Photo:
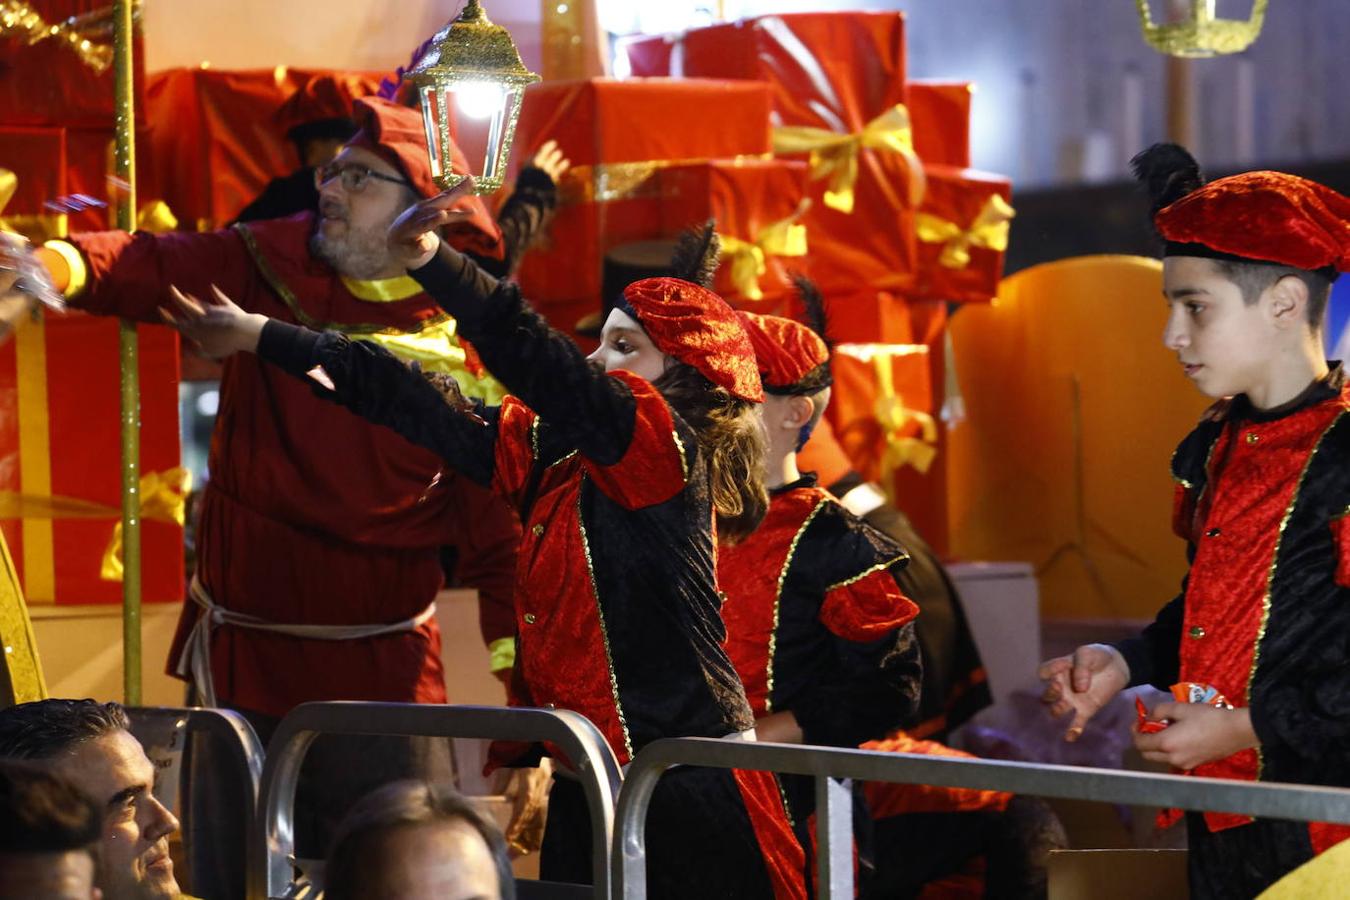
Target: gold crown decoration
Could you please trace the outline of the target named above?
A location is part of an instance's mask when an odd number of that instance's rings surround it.
[[[449,94],[458,87],[498,89],[501,96],[494,101],[484,171],[475,175],[476,193],[487,194],[500,188],[504,180],[505,163],[509,156],[525,87],[540,80],[540,76],[524,67],[518,50],[507,29],[491,22],[477,0],[469,0],[460,14],[429,41],[423,54],[404,77],[419,89],[434,179],[444,189],[451,188],[465,177],[450,171],[448,149],[451,144]]]
[[[1161,52],[1180,57],[1201,58],[1237,53],[1247,49],[1259,35],[1264,23],[1268,0],[1254,0],[1252,12],[1246,20],[1216,18],[1215,0],[1191,0],[1191,10],[1188,18],[1179,22],[1162,25],[1153,23],[1148,0],[1136,0],[1144,38],[1153,47]]]

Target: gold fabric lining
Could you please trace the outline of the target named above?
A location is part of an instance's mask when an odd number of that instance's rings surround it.
[[[344,285],[353,296],[360,300],[368,302],[395,302],[413,297],[424,291],[421,285],[409,276],[405,275],[385,279],[369,280],[356,279],[340,276]]]
[[[63,293],[65,298],[70,299],[78,296],[86,289],[88,282],[88,266],[83,256],[75,246],[64,240],[56,239],[44,242],[43,247],[57,253],[66,262],[68,269],[68,281]]]
[[[630,760],[634,755],[628,728],[621,703],[608,631],[598,592],[588,538],[581,508],[581,491],[578,490],[576,514],[585,557],[588,575],[604,645],[612,695],[622,732],[625,749]],[[586,480],[584,474],[580,482],[583,488]]]
[[[682,440],[677,429],[672,432],[672,436],[679,452],[682,469],[683,482],[688,485],[689,479],[689,467],[686,450]]]
[[[793,538],[779,574],[773,607],[772,626],[769,638],[768,657],[766,668],[766,685],[765,708],[766,713],[773,713],[772,696],[774,681],[773,667],[776,650],[776,640],[780,619],[780,602],[786,576],[795,555],[798,543],[815,517],[827,503],[832,502],[831,498],[822,498],[805,519]]]
[[[1342,410],[1323,431],[1303,467],[1294,492],[1278,528],[1277,539],[1268,573],[1266,590],[1262,599],[1262,614],[1254,644],[1252,663],[1246,685],[1246,704],[1250,707],[1252,685],[1260,660],[1260,650],[1267,628],[1271,605],[1272,589],[1284,535],[1293,512],[1300,500],[1306,476],[1326,436],[1341,420],[1346,413]],[[1264,766],[1264,755],[1259,744],[1256,748],[1258,764],[1256,780],[1260,781]]]
[[[877,564],[854,576],[829,586],[826,590],[827,592],[851,585],[863,579],[876,572],[884,570],[898,562],[909,558],[908,554],[903,553],[885,562]]]

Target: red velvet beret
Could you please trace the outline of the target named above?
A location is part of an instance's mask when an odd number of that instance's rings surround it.
[[[353,105],[355,118],[360,130],[346,145],[374,152],[404,175],[417,193],[425,197],[436,196],[442,189],[433,181],[421,112],[377,97],[367,97],[356,100]],[[445,236],[456,249],[472,251],[481,255],[501,256],[501,234],[495,220],[480,197],[471,194],[460,199],[452,209],[469,213],[468,218],[448,227]],[[451,167],[460,174],[470,171],[462,152],[454,146]]]
[[[331,73],[312,76],[283,103],[276,113],[276,120],[281,129],[288,133],[303,126],[327,120],[352,120],[354,99],[369,92],[360,76]]]
[[[829,360],[829,350],[822,338],[806,325],[789,318],[738,311],[739,316],[755,350],[760,377],[766,391],[770,393],[790,393]],[[828,381],[813,377],[809,386],[812,392],[826,386]]]
[[[678,361],[692,366],[712,382],[740,399],[762,403],[764,396],[753,346],[734,310],[716,293],[687,281],[673,278],[648,278],[633,283],[623,290],[623,299],[658,349]]]
[[[1159,210],[1155,217],[1155,227],[1168,244],[1167,255],[1192,255],[1276,263],[1306,270],[1330,269],[1350,271],[1350,199],[1327,187],[1307,179],[1274,171],[1255,171],[1210,181]]]

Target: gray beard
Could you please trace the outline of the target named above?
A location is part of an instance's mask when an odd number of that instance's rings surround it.
[[[390,263],[387,244],[387,227],[357,230],[350,227],[344,236],[337,238],[325,238],[317,225],[309,240],[309,251],[316,257],[332,266],[341,276],[357,279],[375,279],[386,270]]]

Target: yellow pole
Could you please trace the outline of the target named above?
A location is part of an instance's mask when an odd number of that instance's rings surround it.
[[[139,485],[140,419],[137,328],[134,322],[122,320],[120,324],[121,408],[124,579],[123,584],[124,703],[134,707],[141,704],[141,546]],[[114,0],[115,156],[115,174],[126,186],[126,193],[117,209],[117,228],[129,231],[134,229],[135,202],[135,131],[133,41],[133,0]]]

